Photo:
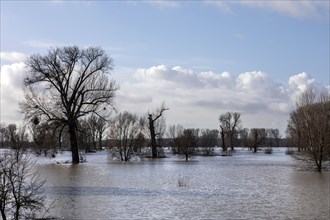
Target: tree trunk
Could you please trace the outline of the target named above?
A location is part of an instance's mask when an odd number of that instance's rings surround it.
[[[76,133],[76,127],[74,123],[70,123],[69,126],[69,130],[71,146],[72,156],[72,163],[75,164],[79,164],[79,153],[77,140]]]
[[[102,132],[99,132],[99,150],[102,150]]]
[[[1,215],[3,220],[4,220],[8,219],[6,217],[6,215],[4,211],[5,210],[1,210]]]
[[[149,127],[151,138],[152,155],[153,158],[157,158],[157,151],[155,133],[154,124],[154,120],[152,119],[152,115],[149,115],[148,120],[149,118]]]
[[[223,152],[226,152],[227,151],[227,147],[225,141],[225,134],[223,130],[221,130],[221,136],[222,144],[222,148]]]

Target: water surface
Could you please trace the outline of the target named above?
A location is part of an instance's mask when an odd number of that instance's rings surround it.
[[[125,163],[114,161],[104,152],[87,155],[87,163],[78,165],[56,164],[55,161],[70,158],[68,153],[54,159],[39,159],[37,167],[42,177],[47,178],[46,189],[48,201],[55,201],[55,206],[51,211],[51,215],[64,219],[330,219],[330,172],[321,173],[309,171],[300,171],[296,169],[294,160],[289,156],[285,155],[285,148],[275,149],[273,155],[267,155],[261,152],[256,154],[246,151],[239,151],[231,157],[195,157],[192,161],[186,162],[175,155],[169,158],[152,160],[142,160]],[[179,186],[179,181],[183,186]]]

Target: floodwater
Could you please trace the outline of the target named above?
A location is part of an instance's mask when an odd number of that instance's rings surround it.
[[[48,179],[45,188],[48,203],[54,200],[54,207],[50,210],[50,215],[61,219],[156,219],[281,219],[330,219],[330,172],[301,171],[296,168],[294,160],[289,156],[285,155],[285,148],[274,149],[271,155],[260,152],[256,154],[243,150],[239,151],[230,157],[195,157],[192,161],[186,162],[182,159],[173,155],[169,158],[153,160],[149,159],[123,163],[111,159],[106,152],[87,154],[87,163],[77,165],[63,164],[56,164],[55,161],[70,158],[68,153],[54,159],[38,159],[37,168],[43,178]]]

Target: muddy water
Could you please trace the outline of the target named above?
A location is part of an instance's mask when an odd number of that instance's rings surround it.
[[[64,160],[70,156],[65,154],[55,159],[41,159],[37,164],[37,168],[42,177],[47,178],[46,190],[48,201],[56,201],[50,215],[63,219],[225,219],[330,219],[330,172],[321,173],[297,170],[294,161],[284,153],[285,149],[276,149],[272,155],[267,155],[261,152],[256,154],[245,151],[239,151],[231,157],[195,157],[191,162],[186,162],[175,156],[164,159],[135,161],[127,163],[117,162],[108,157],[106,152],[91,154],[87,156],[88,163],[77,165],[54,164],[56,160]]]

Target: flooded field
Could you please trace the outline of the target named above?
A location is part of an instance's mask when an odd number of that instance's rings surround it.
[[[87,155],[87,163],[78,165],[56,164],[59,159],[63,161],[71,155],[64,154],[54,159],[38,159],[37,168],[43,178],[48,179],[45,188],[48,201],[55,201],[55,206],[51,211],[51,215],[63,219],[186,219],[330,219],[330,172],[321,173],[308,171],[300,171],[296,169],[295,162],[290,156],[285,155],[285,148],[274,149],[271,155],[261,152],[254,154],[245,150],[238,151],[231,157],[196,157],[188,162],[172,154],[170,158],[151,160],[142,160],[125,163],[114,161],[104,152],[96,153]]]

